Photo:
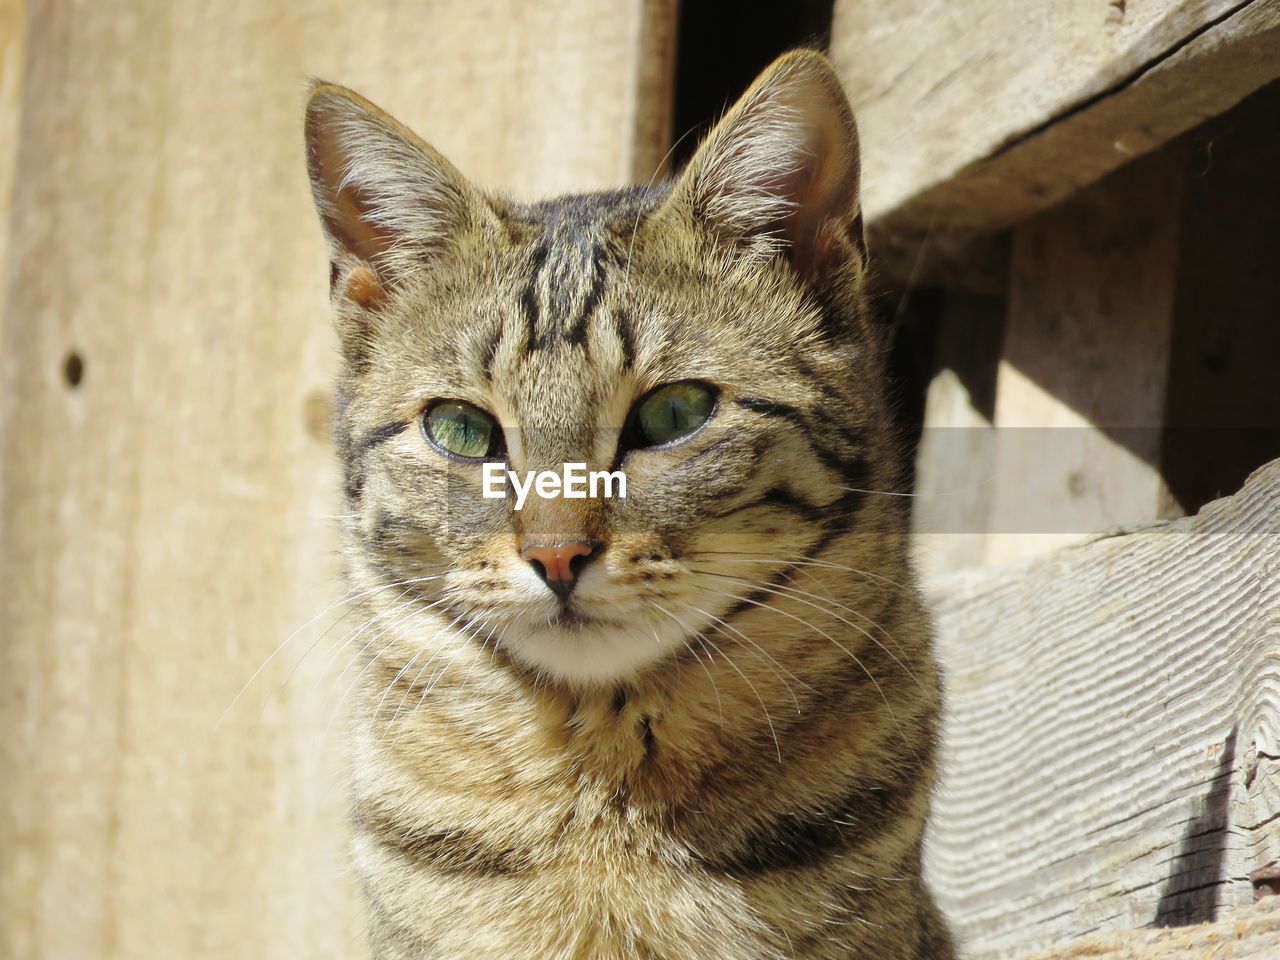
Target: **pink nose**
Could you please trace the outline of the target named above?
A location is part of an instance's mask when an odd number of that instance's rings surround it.
[[[567,599],[573,588],[578,574],[596,552],[596,545],[585,542],[571,542],[554,545],[523,547],[520,555],[528,561],[547,584],[549,588],[563,600]]]

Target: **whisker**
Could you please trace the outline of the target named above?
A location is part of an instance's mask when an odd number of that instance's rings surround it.
[[[465,617],[465,613],[459,613],[449,624],[436,630],[429,639],[424,641],[421,648],[389,683],[377,708],[373,712],[374,716],[394,686],[417,658],[443,634],[451,630],[457,622]],[[383,739],[402,710],[409,694],[422,676],[443,650],[443,647],[436,647],[432,654],[407,686],[393,715],[384,728]],[[458,650],[450,662],[458,656]]]
[[[401,678],[426,651],[425,646],[416,651],[387,684],[379,701],[370,714],[371,720],[377,716],[384,702]]]
[[[860,659],[836,639],[812,623],[787,611],[770,604],[724,591],[711,591],[717,594],[740,602],[744,602],[785,616],[813,630],[833,644],[850,658],[862,671],[876,688],[904,742],[918,758],[918,753],[903,729],[880,683]]]
[[[296,636],[308,627],[339,607],[353,603],[371,596],[381,591],[403,585],[406,580],[391,584],[383,584],[366,591],[339,599],[306,621],[289,634],[283,642],[276,647],[251,675],[222,713],[212,729],[216,733],[229,714],[256,679]]]
[[[454,653],[425,686],[422,693],[411,712],[417,712],[435,686],[464,651],[466,643],[454,644]],[[398,716],[409,694],[438,655],[443,651],[444,647],[438,647],[431,657],[418,672],[406,689],[392,721]],[[434,643],[442,634],[452,630],[458,622],[466,617],[465,611],[456,617],[448,624],[434,633],[428,643]],[[468,619],[467,624],[462,628],[465,632],[475,623],[475,619]]]
[[[294,676],[319,643],[347,616],[355,610],[352,608],[317,637],[295,664],[282,685],[278,689],[282,691],[287,688]],[[388,589],[395,586],[412,585],[441,578],[446,575],[435,575],[427,577],[415,578],[410,581],[401,581],[386,585]],[[407,587],[393,602],[394,603],[410,591]],[[326,663],[325,671],[332,662],[332,659]]]
[[[909,590],[909,588],[897,581],[883,575],[824,559],[810,558],[800,555],[781,555],[777,557],[762,557],[754,558],[748,557],[740,551],[727,551],[698,550],[690,552],[687,557],[710,556],[725,556],[735,558],[742,558],[738,562],[764,563],[779,566],[793,565],[800,566],[815,566],[841,570],[873,580],[882,581],[903,590]]]
[[[435,687],[457,660],[463,651],[464,647],[462,645],[458,645],[449,661],[440,668],[426,686],[414,707],[414,711],[418,710]]]
[[[685,647],[692,653],[708,679],[716,699],[720,726],[723,733],[724,717],[723,705],[721,695],[713,675],[696,650],[689,642],[690,637],[686,635],[684,639]],[[695,634],[692,639],[698,640],[707,656],[714,661],[713,655],[707,648],[705,642],[700,634]],[[656,629],[652,624],[647,624],[653,634],[656,646],[661,647],[661,641]]]
[[[493,615],[486,615],[479,618],[480,625],[471,639],[474,641],[475,637],[479,635],[479,631],[492,619],[494,622],[484,640],[480,642],[480,651],[482,654],[488,643],[493,637],[498,628],[500,621]],[[477,656],[472,662],[461,682],[461,686],[467,686],[471,676],[479,659]]]
[[[335,702],[327,721],[321,733],[317,735],[317,743],[323,742],[327,737],[334,721],[347,695],[359,680],[374,663],[381,659],[381,655],[375,652],[368,660],[364,667],[354,677],[351,684]],[[333,685],[335,688],[347,672],[365,653],[378,637],[385,635],[388,626],[369,639],[363,646],[351,663],[347,665],[335,680]],[[402,622],[416,615],[417,611],[411,610],[397,621]],[[345,640],[338,649],[340,650],[348,646],[351,640]],[[363,629],[368,628],[374,621],[367,621]]]
[[[413,608],[414,599],[401,606],[410,606],[409,611],[385,626],[363,646],[353,663],[357,662],[371,644],[415,617],[425,617],[431,608],[444,601],[443,598],[424,608]],[[326,737],[342,705],[360,680],[377,661],[381,658],[380,654],[375,653],[351,681],[337,701],[322,734],[322,739]],[[339,676],[338,681],[347,672],[348,666]]]
[[[689,643],[686,637],[685,644],[694,655],[708,677],[717,702],[718,722],[723,736],[724,730],[724,715],[722,698],[714,675]],[[707,656],[709,662],[714,663],[715,653],[709,648],[706,640],[700,633],[693,637]]]
[[[780,746],[772,719],[765,703],[754,684],[733,661],[731,657],[723,653],[716,644],[704,635],[690,629],[687,624],[655,602],[651,601],[654,607],[673,619],[686,635],[699,635],[704,642],[710,643],[713,648],[720,652],[726,663],[741,677],[751,690],[760,704],[774,743],[778,761],[782,761]]]
[[[380,621],[384,623],[382,627],[368,639],[335,680],[333,686],[337,685],[352,667],[356,665],[373,644],[416,617],[426,617],[430,610],[444,602],[446,598],[442,597],[424,607],[416,607],[417,598],[410,598],[367,622],[355,636],[350,636],[336,649],[325,667],[326,673],[335,658],[358,637],[360,633]],[[357,674],[337,702],[334,713],[331,714],[329,724],[333,722],[337,706],[341,704],[359,680],[381,657],[376,652]]]
[[[728,580],[744,585],[750,589],[756,589],[790,598],[820,611],[859,632],[890,656],[899,667],[918,685],[922,685],[911,669],[883,643],[863,627],[850,621],[817,603],[803,598],[811,597],[817,600],[824,600],[868,621],[874,626],[878,626],[874,620],[835,600],[785,585],[773,585],[690,567],[696,573]],[[892,638],[885,632],[887,637]]]
[[[847,486],[837,486],[833,488],[861,494],[911,498],[931,499],[964,495],[974,492],[998,479],[998,475],[993,475],[988,478],[971,485],[947,491],[927,492],[905,492],[867,489]]]
[[[801,713],[800,703],[790,685],[785,682],[785,678],[789,678],[813,692],[813,687],[796,676],[743,632],[726,621],[692,604],[677,600],[676,602],[703,615],[734,633],[749,645],[756,654],[766,662],[772,665],[775,673],[783,681],[796,709],[797,715]]]
[[[353,631],[348,632],[335,647],[321,669],[317,682],[326,675],[343,650],[376,624],[385,623],[403,614],[411,615],[416,599],[411,597],[407,600],[401,599],[410,591],[406,590],[391,601],[392,605],[371,617]],[[379,631],[364,644],[356,659],[378,638],[385,635],[385,631]],[[347,664],[335,680],[335,686],[350,668],[352,664]]]

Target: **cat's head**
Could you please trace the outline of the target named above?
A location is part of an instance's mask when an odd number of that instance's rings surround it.
[[[694,637],[740,610],[751,592],[744,582],[762,580],[857,528],[858,492],[887,457],[877,335],[864,306],[865,253],[859,208],[857,139],[851,111],[830,64],[815,52],[796,52],[771,66],[705,140],[686,169],[669,184],[522,204],[482,191],[409,130],[347,89],[318,83],[307,102],[306,131],[312,188],[332,251],[331,287],[344,360],[336,433],[344,456],[352,584],[404,638],[425,648],[488,644],[520,666],[565,683],[608,683],[680,658]],[[571,498],[529,491],[520,510],[510,482],[504,498],[485,497],[485,462],[505,464],[523,480],[530,471],[563,473],[565,463],[625,474],[626,495]]]

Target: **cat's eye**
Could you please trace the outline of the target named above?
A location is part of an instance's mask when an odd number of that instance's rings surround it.
[[[651,392],[635,408],[632,420],[632,445],[642,447],[668,444],[694,433],[709,419],[715,407],[717,392],[709,385],[695,381],[684,381],[663,386]]]
[[[471,404],[454,400],[443,400],[435,403],[428,408],[423,417],[423,429],[429,440],[443,451],[458,457],[478,460],[497,452],[501,445],[501,431],[492,416]]]

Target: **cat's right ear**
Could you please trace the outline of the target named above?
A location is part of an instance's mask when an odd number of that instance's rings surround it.
[[[865,252],[859,194],[859,148],[854,115],[835,71],[825,56],[811,50],[799,50],[785,54],[768,67],[704,140],[674,186],[666,209],[757,258],[783,254],[801,276],[815,284]]]
[[[331,247],[333,295],[354,301],[360,307],[377,306],[398,282],[443,252],[484,201],[449,161],[384,111],[345,87],[317,81],[311,87],[305,109],[305,135],[308,167],[314,200]]]

